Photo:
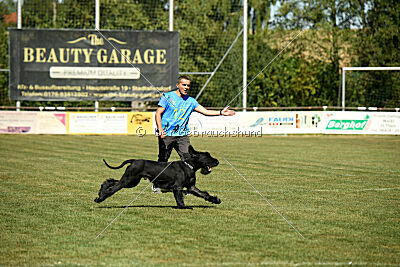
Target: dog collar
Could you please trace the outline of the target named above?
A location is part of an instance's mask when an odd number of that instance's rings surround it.
[[[190,164],[185,161],[184,162],[189,168],[193,170],[194,167],[190,165]]]

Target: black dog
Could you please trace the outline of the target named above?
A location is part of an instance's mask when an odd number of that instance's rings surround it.
[[[132,159],[124,161],[119,167],[113,167],[109,165],[103,160],[107,166],[112,169],[118,169],[129,163],[131,164],[126,168],[125,172],[120,180],[108,179],[101,186],[99,193],[99,197],[93,201],[100,203],[118,191],[123,188],[131,188],[137,186],[142,178],[148,178],[153,184],[159,188],[173,191],[178,208],[190,208],[184,205],[183,194],[183,188],[187,188],[187,192],[215,204],[220,204],[221,200],[216,196],[211,196],[208,192],[199,190],[196,186],[196,171],[201,169],[201,173],[205,175],[210,173],[212,167],[216,167],[220,162],[211,156],[208,152],[201,152],[195,151],[191,145],[189,151],[190,156],[184,161],[160,162],[138,159],[139,160]]]

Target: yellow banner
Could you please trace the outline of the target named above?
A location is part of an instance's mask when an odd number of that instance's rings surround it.
[[[128,115],[128,126],[127,130],[129,135],[139,135],[137,136],[152,135],[153,133],[153,129],[154,112],[129,112]]]

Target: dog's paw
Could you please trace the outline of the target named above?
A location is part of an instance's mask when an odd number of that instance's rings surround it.
[[[210,198],[210,202],[214,204],[220,204],[222,202],[221,199],[220,199],[216,196],[214,196]]]
[[[101,200],[101,199],[97,197],[97,198],[94,199],[95,202],[98,203],[102,202],[104,200]]]

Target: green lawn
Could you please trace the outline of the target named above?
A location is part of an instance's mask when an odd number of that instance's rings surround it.
[[[238,266],[247,265],[337,265],[393,265],[400,265],[400,136],[268,136],[260,138],[192,138],[192,143],[197,150],[209,152],[221,161],[209,176],[197,175],[197,186],[222,199],[221,205],[214,205],[193,196],[186,196],[185,201],[194,210],[177,210],[172,207],[176,204],[172,193],[152,194],[150,186],[128,208],[124,209],[150,182],[144,180],[135,188],[122,190],[99,205],[93,201],[102,182],[108,178],[119,179],[124,170],[110,170],[101,162],[104,157],[112,166],[130,158],[157,159],[157,141],[155,137],[113,136],[0,135],[0,188],[1,238],[0,265],[64,265],[68,266],[83,265],[186,265],[193,266],[216,265]],[[254,187],[258,189],[307,239],[303,239],[224,159],[228,159]],[[124,211],[96,240],[95,237],[122,211]],[[174,151],[172,160],[178,159]]]

